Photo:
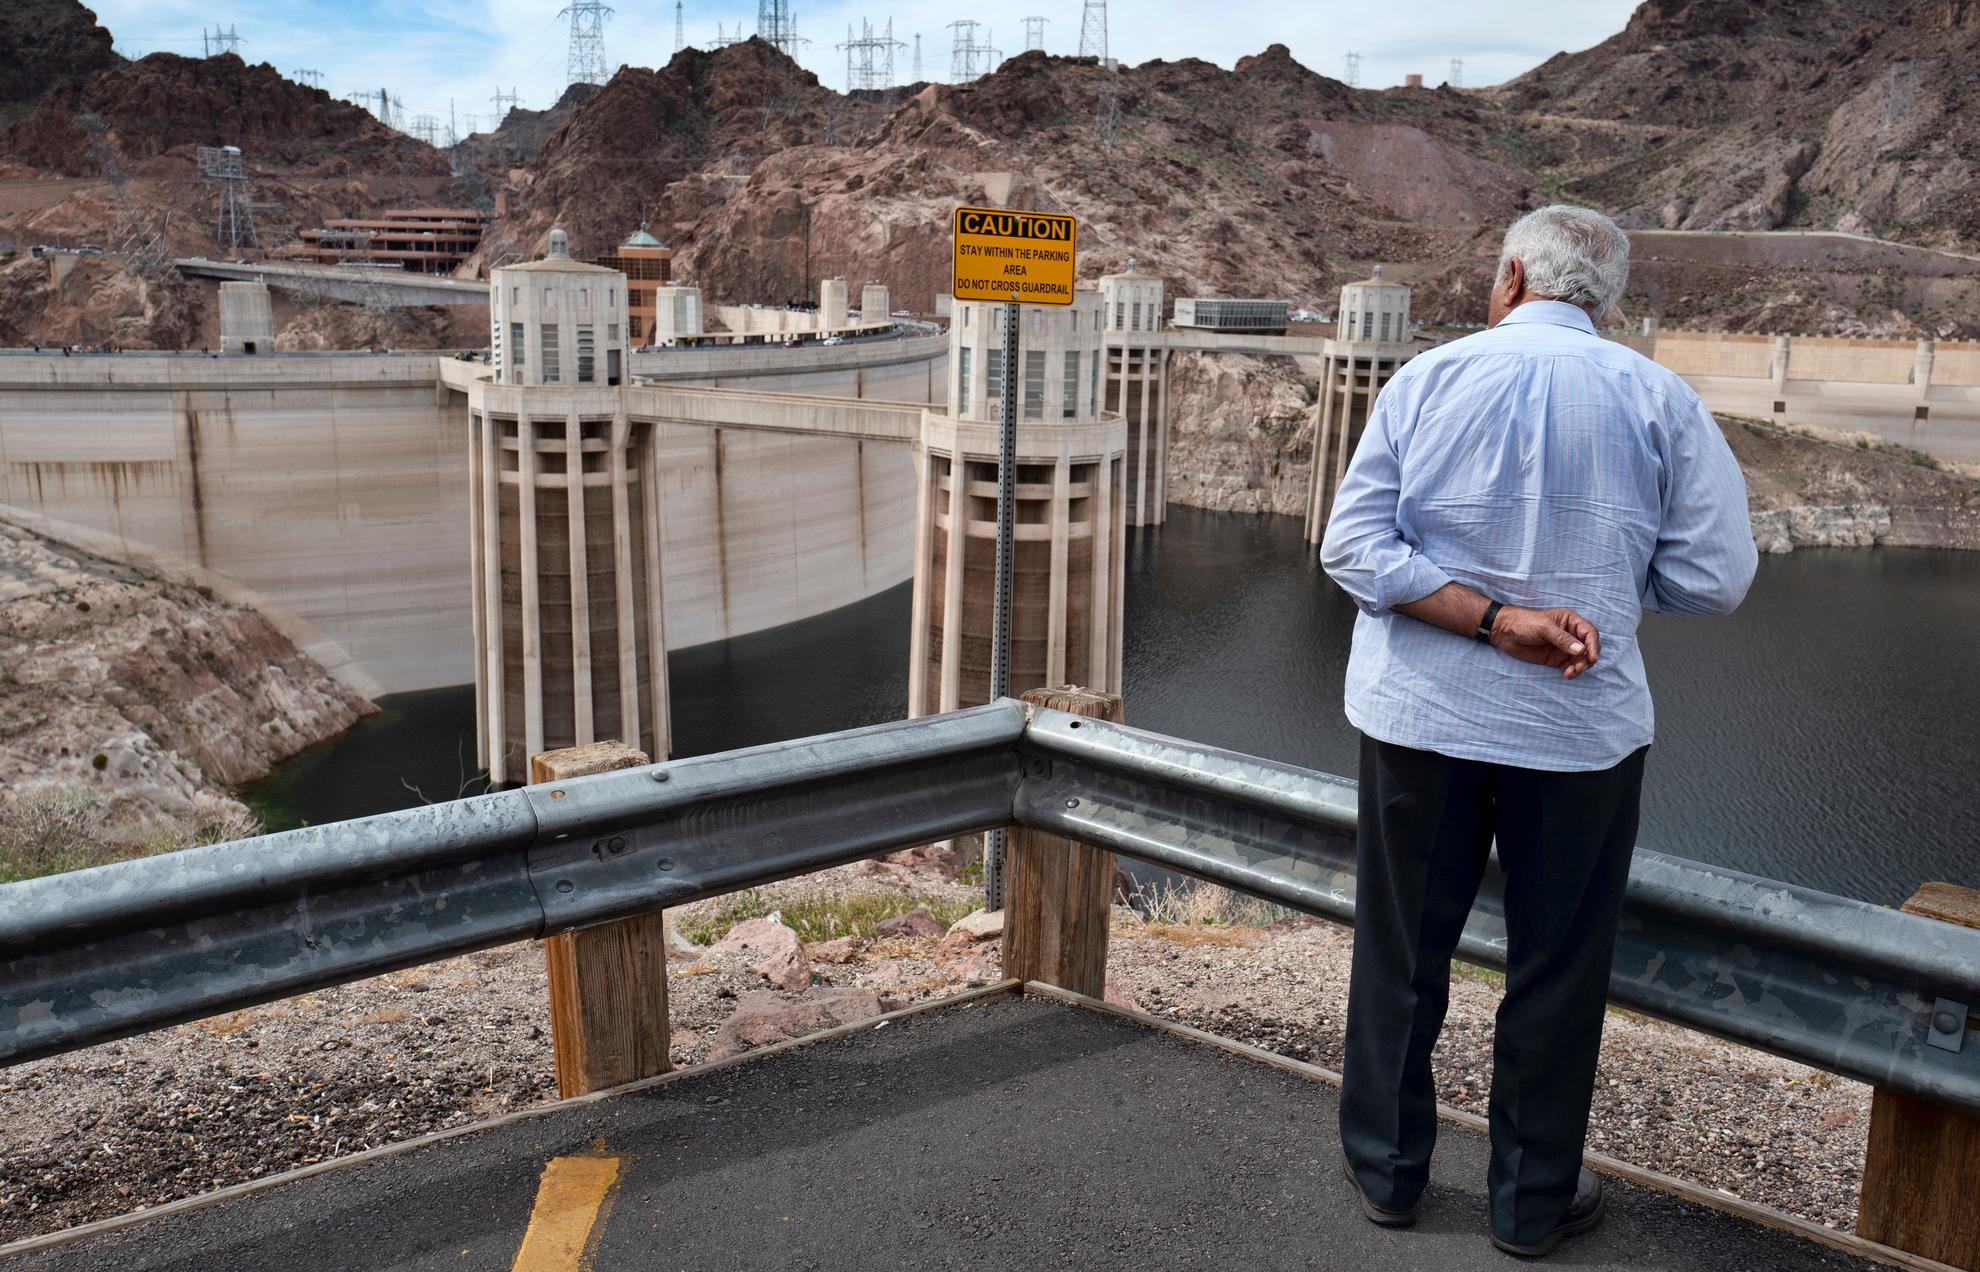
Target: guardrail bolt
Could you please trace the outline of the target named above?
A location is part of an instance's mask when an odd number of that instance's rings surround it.
[[[670,775],[665,769],[654,769],[651,775],[653,781],[664,783],[670,779]]]
[[[1933,1024],[1936,1031],[1942,1034],[1950,1034],[1956,1031],[1960,1023],[1951,1011],[1939,1011],[1934,1017]]]
[[[1027,762],[1025,768],[1027,775],[1034,777],[1047,777],[1050,773],[1050,765],[1046,760],[1033,758]]]
[[[557,880],[556,889],[559,893],[569,894],[574,890],[574,883],[568,879]]]
[[[1066,801],[1066,807],[1071,810],[1080,806],[1080,801],[1076,798],[1071,798]]]
[[[614,837],[607,841],[606,847],[608,852],[612,854],[622,854],[626,847],[626,843],[623,837]]]
[[[657,863],[657,868],[662,871],[669,871],[673,869],[675,864],[673,859],[662,857]]]

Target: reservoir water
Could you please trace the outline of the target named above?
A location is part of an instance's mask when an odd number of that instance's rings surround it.
[[[1640,843],[1646,847],[1890,905],[1903,901],[1922,881],[1943,879],[1980,886],[1980,553],[1827,548],[1765,558],[1748,602],[1729,620],[1646,616],[1642,635],[1659,721],[1650,756]],[[1293,519],[1171,509],[1165,527],[1130,532],[1125,650],[1127,720],[1135,725],[1352,777],[1357,739],[1340,710],[1353,605],[1325,578]],[[908,588],[904,586],[816,619],[671,655],[676,755],[700,754],[899,718],[906,698]],[[352,817],[473,791],[472,686],[386,697],[379,714],[295,759],[246,794],[272,828]]]

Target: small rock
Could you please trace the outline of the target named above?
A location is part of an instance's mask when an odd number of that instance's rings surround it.
[[[810,984],[810,967],[797,934],[772,916],[740,923],[708,951],[711,956],[723,961],[748,956],[756,958],[749,968],[776,987],[790,991],[802,990]]]
[[[964,935],[973,943],[1000,938],[1003,933],[1004,919],[1003,910],[978,910],[957,921],[948,931],[949,936]]]
[[[848,936],[804,946],[804,953],[811,962],[837,965],[851,962],[857,954],[859,944],[856,938]]]
[[[819,988],[797,998],[784,998],[766,991],[755,991],[740,996],[735,1011],[718,1027],[706,1058],[711,1061],[728,1058],[746,1051],[882,1014],[880,999],[870,992],[849,988]]]
[[[917,908],[906,913],[880,922],[875,928],[876,936],[884,938],[938,938],[944,935],[944,930],[938,921],[923,909]]]

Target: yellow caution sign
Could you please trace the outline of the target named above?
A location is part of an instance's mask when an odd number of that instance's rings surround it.
[[[1073,216],[968,207],[960,207],[954,214],[954,299],[965,301],[1016,302],[1025,304],[1072,305],[1076,276],[1077,224]]]

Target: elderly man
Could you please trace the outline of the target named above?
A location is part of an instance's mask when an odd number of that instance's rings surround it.
[[[1742,476],[1715,421],[1680,378],[1595,331],[1625,291],[1629,241],[1612,221],[1588,209],[1554,205],[1527,214],[1506,233],[1486,331],[1416,357],[1382,391],[1337,497],[1321,550],[1326,570],[1360,605],[1347,676],[1346,713],[1361,732],[1356,926],[1340,1118],[1347,1168],[1369,1219],[1388,1226],[1412,1223],[1425,1187],[1438,1123],[1430,1057],[1447,1009],[1449,962],[1495,842],[1505,881],[1508,981],[1495,1028],[1488,1190],[1492,1242],[1513,1255],[1543,1256],[1602,1217],[1601,1183],[1581,1162],[1620,906],[1628,877],[1653,710],[1636,635],[1641,610],[1726,615],[1740,603],[1757,568]]]

